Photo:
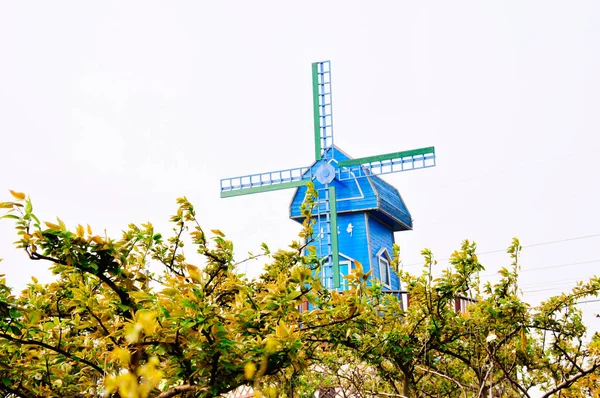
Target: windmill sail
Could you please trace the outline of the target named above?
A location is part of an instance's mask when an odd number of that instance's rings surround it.
[[[314,62],[312,66],[313,98],[314,130],[315,140],[315,158],[317,161],[323,159],[331,159],[333,155],[331,150],[334,144],[333,135],[332,104],[331,73],[330,61]]]
[[[243,176],[227,178],[222,179],[220,183],[221,193],[222,198],[284,189],[293,188],[307,184],[313,177],[313,172],[310,167],[295,168],[263,173],[251,174]]]
[[[317,195],[312,213],[313,231],[312,239],[307,236],[309,246],[313,247],[321,263],[319,271],[324,286],[331,289],[345,289],[342,279],[356,264],[363,264],[365,272],[372,271],[372,277],[379,279],[387,290],[396,291],[400,289],[400,280],[388,271],[394,242],[394,232],[412,230],[412,218],[398,191],[386,182],[373,176],[436,166],[435,147],[430,147],[353,159],[334,146],[331,74],[330,61],[312,63],[312,73],[315,161],[309,166],[222,179],[220,185],[221,197],[229,197],[290,188],[297,188],[290,207],[290,218],[303,223],[306,216],[302,205],[306,199],[307,185],[313,181]],[[344,265],[340,266],[342,256]],[[346,180],[354,180],[353,184]]]
[[[339,168],[337,177],[340,181],[372,175],[379,175],[431,167],[436,166],[435,147],[427,147],[418,149],[387,154],[340,161],[338,164]]]

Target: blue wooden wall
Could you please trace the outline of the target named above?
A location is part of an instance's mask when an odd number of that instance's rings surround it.
[[[378,207],[378,198],[371,183],[368,178],[358,178],[356,179],[341,181],[335,180],[331,183],[336,189],[338,213],[375,209]],[[303,186],[297,189],[290,205],[290,217],[296,219],[301,218],[300,207],[305,197],[307,188]],[[335,148],[334,152],[337,161],[350,159],[347,155]],[[317,190],[323,188],[323,185],[314,180],[314,186]],[[316,162],[310,167],[314,170],[317,166]]]
[[[412,218],[398,190],[377,176],[369,176],[342,181],[335,180],[331,183],[336,189],[338,213],[367,211],[376,212],[378,217],[387,224],[395,231],[412,230]],[[307,188],[303,186],[297,188],[294,196],[290,204],[290,218],[302,222],[300,207],[304,200]],[[339,161],[351,158],[338,149],[334,147],[334,158]],[[316,190],[324,188],[317,180],[312,180]],[[317,162],[310,167],[314,170],[317,166]],[[335,162],[331,163],[335,166]]]
[[[412,218],[397,189],[378,177],[374,176],[342,181],[335,180],[330,183],[336,188],[337,203],[338,245],[341,262],[347,258],[361,263],[365,272],[372,270],[372,277],[381,280],[378,256],[383,248],[387,249],[388,261],[393,254],[394,231],[412,230]],[[300,207],[304,200],[307,188],[301,185],[296,191],[290,205],[290,217],[299,222],[303,222]],[[390,270],[390,286],[385,289],[400,290],[400,285],[397,275]],[[338,161],[351,158],[334,146],[334,158]],[[317,190],[325,188],[314,179],[313,184]],[[352,224],[352,232],[347,231],[350,224]],[[315,230],[315,235],[319,235],[320,231]],[[311,168],[317,167],[315,162]]]
[[[366,215],[363,211],[358,213],[354,213],[338,214],[338,221],[339,230],[338,239],[338,243],[340,254],[352,259],[359,261],[363,266],[366,273],[370,268],[370,256],[367,237],[367,230]],[[347,232],[349,223],[353,225],[352,234]]]
[[[386,224],[377,218],[365,212],[357,212],[353,213],[347,213],[338,215],[338,225],[339,229],[338,238],[340,261],[348,259],[354,261],[358,261],[362,264],[364,272],[372,271],[372,277],[381,280],[378,255],[384,247],[387,251],[389,261],[393,255],[393,251],[394,237],[392,229]],[[390,287],[385,287],[385,289],[400,290],[400,283],[396,274],[390,268],[390,276],[391,282]],[[352,226],[352,233],[348,232],[350,223]],[[317,237],[318,231],[315,231],[315,240]]]
[[[368,222],[369,244],[371,251],[370,257],[373,269],[373,276],[381,280],[377,255],[384,247],[391,258],[393,255],[393,249],[394,239],[393,232],[388,225],[385,224],[373,216],[367,215]],[[391,282],[391,290],[399,290],[400,288],[398,277],[394,272],[390,270]]]

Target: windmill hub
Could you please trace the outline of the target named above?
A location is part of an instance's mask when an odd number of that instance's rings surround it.
[[[335,170],[333,166],[329,163],[325,162],[321,162],[316,171],[316,177],[318,182],[324,185],[332,182],[335,177]]]

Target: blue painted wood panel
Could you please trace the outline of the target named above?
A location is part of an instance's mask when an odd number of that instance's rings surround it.
[[[400,221],[400,222],[407,227],[403,229],[412,229],[412,218],[400,194],[396,188],[378,177],[374,176],[373,177],[369,177],[376,190],[379,200],[378,207],[385,213]]]
[[[372,270],[372,278],[381,279],[378,254],[382,248],[386,249],[389,256],[393,255],[394,231],[399,231],[412,229],[412,217],[397,189],[375,175],[361,178],[342,181],[334,180],[330,184],[336,187],[336,195],[338,234],[338,247],[341,261],[348,259],[359,261],[363,266],[364,273]],[[299,222],[303,221],[300,210],[306,194],[307,187],[298,187],[290,204],[290,217]],[[395,290],[400,289],[400,283],[397,275],[390,269],[390,289]],[[351,158],[334,146],[334,158],[339,161]],[[317,190],[324,188],[318,181],[313,180],[314,185]],[[320,231],[316,231],[313,239],[318,240]],[[317,168],[317,162],[311,166],[312,171]],[[336,167],[335,161],[331,164]]]
[[[342,181],[335,180],[330,184],[335,186],[337,195],[337,204],[338,214],[352,212],[375,211],[377,216],[389,225],[395,231],[399,231],[412,229],[412,218],[397,189],[376,176],[359,178]],[[290,217],[299,222],[303,222],[300,207],[304,200],[307,187],[298,187],[290,204]],[[334,148],[334,158],[339,161],[351,158],[336,147]],[[318,181],[313,180],[316,190],[324,188]],[[316,170],[317,162],[311,166],[311,170]]]
[[[364,178],[357,178],[359,179],[341,181],[335,180],[331,183],[336,189],[338,213],[358,211],[377,208],[377,197],[368,179]],[[300,207],[306,194],[307,187],[299,187],[296,191],[290,205],[290,217],[301,222],[301,214]],[[349,157],[338,149],[334,147],[335,159],[339,161],[349,159]],[[315,180],[312,180],[316,190],[323,188],[322,184]],[[317,162],[310,167],[313,172],[317,168]]]
[[[389,256],[393,256],[393,250],[394,238],[393,231],[384,223],[373,216],[368,216],[369,242],[371,249],[371,261],[373,268],[373,276],[381,280],[381,277],[379,267],[379,260],[377,255],[383,248],[387,249]],[[400,284],[399,279],[396,273],[390,270],[391,288],[393,290],[400,290]]]
[[[358,261],[362,264],[364,272],[367,272],[371,267],[367,236],[365,217],[365,213],[349,213],[338,215],[338,224],[339,228],[338,241],[340,255],[342,255]],[[352,224],[352,228],[348,227]]]

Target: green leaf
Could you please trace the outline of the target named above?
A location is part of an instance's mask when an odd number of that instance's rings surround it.
[[[21,315],[20,311],[16,308],[12,307],[14,308],[10,308],[9,313],[10,317],[13,319],[19,318]]]
[[[170,318],[171,315],[169,311],[164,307],[160,307],[161,312],[164,317],[166,318]]]
[[[193,302],[189,300],[183,300],[182,299],[181,304],[184,308],[195,309],[197,308],[196,304]]]
[[[25,210],[26,214],[30,214],[32,211],[32,204],[30,199],[27,199],[26,201]]]
[[[270,253],[270,251],[267,245],[263,242],[262,244],[261,242],[261,247],[266,255],[269,255]]]

